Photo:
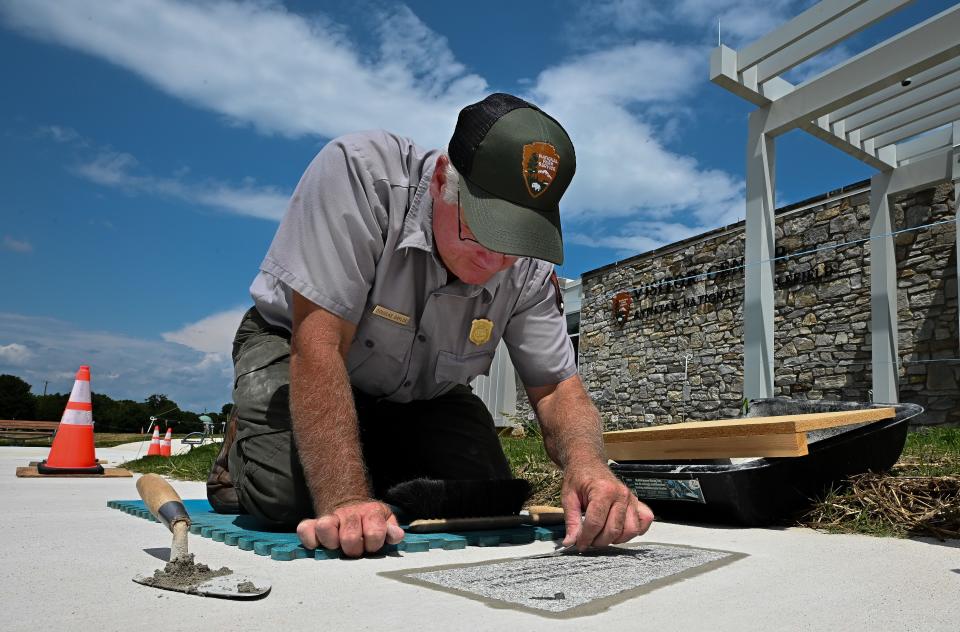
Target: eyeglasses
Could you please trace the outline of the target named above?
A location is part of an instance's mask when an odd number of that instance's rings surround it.
[[[463,237],[463,227],[462,218],[463,210],[461,205],[460,207],[460,194],[458,189],[458,198],[457,202],[458,210],[458,236],[461,241],[477,243],[477,244],[482,246],[479,241],[471,237]]]

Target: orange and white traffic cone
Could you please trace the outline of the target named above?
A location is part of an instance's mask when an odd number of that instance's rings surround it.
[[[160,456],[167,457],[171,457],[172,433],[172,429],[168,427],[165,435],[160,445]]]
[[[146,456],[161,456],[161,440],[159,434],[159,427],[154,427],[153,435]]]
[[[95,453],[89,365],[83,365],[78,370],[73,388],[56,433],[48,458],[38,465],[38,472],[42,474],[67,474],[82,473],[103,474],[103,467],[98,464]]]

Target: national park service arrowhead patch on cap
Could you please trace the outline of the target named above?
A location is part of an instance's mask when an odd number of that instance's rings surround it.
[[[524,180],[529,194],[535,198],[545,192],[556,176],[560,161],[560,157],[556,149],[552,144],[545,142],[534,142],[523,146],[523,164]]]

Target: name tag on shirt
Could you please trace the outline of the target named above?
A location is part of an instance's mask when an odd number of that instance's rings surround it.
[[[410,322],[410,317],[401,313],[391,310],[380,305],[377,305],[372,311],[373,314],[402,325],[406,325]]]

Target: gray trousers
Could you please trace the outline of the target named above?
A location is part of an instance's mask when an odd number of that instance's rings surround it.
[[[287,527],[315,514],[304,476],[292,430],[289,401],[290,334],[267,323],[254,308],[245,314],[234,341],[233,354],[235,368],[234,401],[237,424],[235,439],[228,452],[229,474],[243,510],[271,526]],[[491,415],[481,400],[466,386],[459,386],[433,400],[398,403],[379,400],[353,389],[365,464],[375,496],[380,496],[392,485],[415,478],[500,480],[512,477],[509,464],[501,447]]]

